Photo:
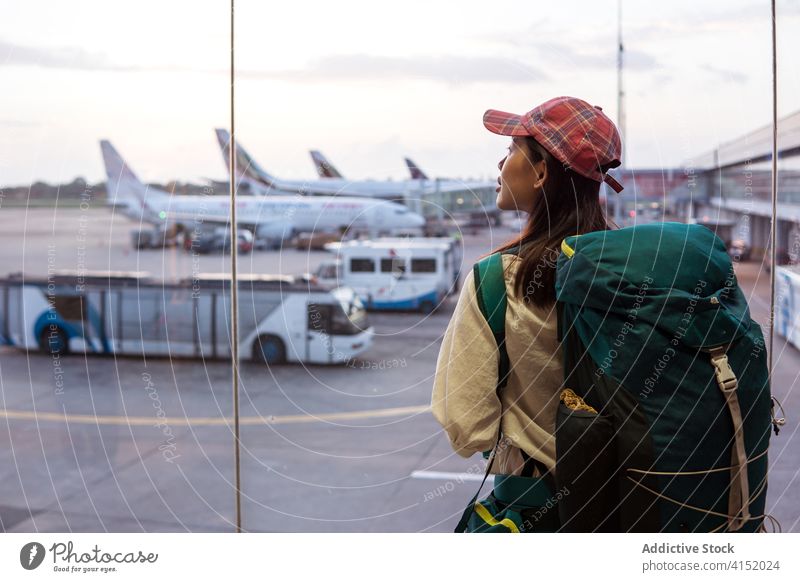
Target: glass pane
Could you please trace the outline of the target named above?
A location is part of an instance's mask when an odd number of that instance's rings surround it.
[[[770,16],[768,3],[606,3],[566,0],[542,16],[521,0],[502,1],[494,14],[479,2],[382,4],[237,2],[235,148],[229,129],[229,6],[225,3],[67,3],[50,1],[5,6],[0,48],[4,104],[0,118],[0,368],[7,428],[0,433],[1,528],[6,531],[233,531],[235,524],[231,370],[234,340],[239,348],[243,528],[247,531],[451,531],[480,483],[499,422],[505,437],[493,472],[519,474],[525,449],[548,468],[554,463],[556,411],[563,382],[552,303],[530,304],[555,282],[563,237],[604,227],[637,227],[670,222],[701,224],[715,233],[728,256],[752,320],[764,333],[749,355],[757,363],[774,340],[772,391],[791,420],[799,405],[792,389],[800,364],[800,269],[800,123],[795,55],[797,8],[791,1],[779,1],[779,140],[776,260],[771,261],[771,139]],[[531,141],[493,133],[481,122],[487,108],[522,114],[560,94],[586,99],[585,117],[606,114],[621,132],[621,158],[583,168],[548,141],[550,114],[525,118]],[[500,247],[543,250],[527,274],[522,297],[510,295],[506,332],[511,371],[498,408],[495,404],[497,347],[472,296],[473,264]],[[794,430],[772,437],[766,511],[797,532],[800,510],[790,494],[797,466]],[[606,309],[621,298],[589,276],[593,291],[608,301],[581,302],[582,316]],[[238,249],[238,338],[232,338],[231,248]],[[611,369],[634,351],[620,349],[606,359],[587,349],[597,370]],[[625,373],[645,374],[654,361],[665,378],[669,359],[632,362]],[[679,273],[700,265],[678,259],[659,269]],[[601,171],[623,184],[622,193],[596,181]],[[645,256],[653,247],[630,244],[625,259]],[[237,224],[231,225],[229,182],[236,187]],[[692,457],[692,467],[730,458],[726,449],[714,459]],[[669,428],[678,432],[692,423],[694,408]],[[589,132],[562,143],[566,149],[594,138]],[[770,277],[775,276],[774,320],[770,312]],[[586,160],[615,148],[604,142]],[[636,406],[646,410],[654,384]]]
[[[222,253],[183,248],[194,231],[206,233],[227,222],[227,177],[212,126],[227,117],[228,6],[152,2],[67,4],[49,1],[37,4],[5,3],[0,47],[3,111],[0,115],[0,354],[6,428],[0,438],[1,483],[0,528],[9,531],[153,531],[230,530],[234,505],[230,435],[218,421],[231,413],[228,321],[214,319],[214,297],[200,281],[202,272],[228,272]]]
[[[792,51],[796,50],[796,40],[791,31],[798,21],[797,6],[783,0],[776,3],[777,25],[777,85],[778,120],[777,133],[778,154],[777,161],[777,214],[775,246],[776,264],[775,272],[774,319],[770,320],[766,304],[770,295],[766,277],[770,272],[771,256],[759,250],[770,240],[765,212],[769,207],[771,155],[768,161],[755,158],[750,168],[744,168],[745,188],[744,202],[752,199],[753,208],[748,212],[741,212],[745,234],[745,249],[749,248],[751,255],[748,259],[759,266],[759,277],[752,285],[756,298],[749,303],[766,336],[773,331],[772,362],[773,369],[772,392],[784,409],[776,408],[776,416],[790,418],[797,415],[799,403],[792,386],[800,368],[800,338],[798,334],[797,289],[800,240],[798,221],[800,209],[800,104],[797,99],[800,82],[796,68],[791,62]],[[796,446],[790,430],[783,429],[772,441],[770,455],[772,460],[769,480],[768,511],[779,519],[785,531],[800,531],[800,510],[796,501],[786,494],[794,485],[797,462],[794,453]],[[781,466],[780,459],[785,459],[793,469]],[[765,70],[758,83],[768,83]],[[759,149],[771,149],[771,134],[768,143]],[[747,188],[750,177],[752,181],[752,196]],[[758,125],[769,123],[772,119],[762,119]]]

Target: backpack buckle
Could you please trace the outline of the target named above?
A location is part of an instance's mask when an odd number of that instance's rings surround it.
[[[714,366],[716,379],[719,386],[722,392],[727,393],[736,390],[738,382],[735,374],[729,364],[727,356],[721,347],[717,347],[709,350],[711,355],[711,362]]]

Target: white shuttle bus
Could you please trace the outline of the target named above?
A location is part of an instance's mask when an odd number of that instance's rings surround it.
[[[0,281],[0,342],[25,349],[60,355],[72,352],[222,358],[231,357],[230,284],[227,274],[202,275],[173,283],[157,280],[142,272],[125,273],[113,272],[91,273],[59,272],[45,277],[29,277],[15,273]],[[357,294],[347,287],[333,287],[290,276],[246,276],[239,277],[239,352],[242,357],[273,364],[288,362],[327,363],[346,362],[370,347],[375,332],[368,322],[365,309]]]
[[[458,290],[463,251],[460,241],[452,238],[426,237],[407,238],[384,237],[372,240],[358,240],[325,244],[325,249],[336,254],[336,260],[322,262],[315,274],[319,281],[351,287],[358,293],[368,310],[415,310],[430,314],[448,295]]]
[[[775,331],[796,348],[800,349],[800,270],[795,266],[777,266],[775,273],[776,300],[775,309]]]

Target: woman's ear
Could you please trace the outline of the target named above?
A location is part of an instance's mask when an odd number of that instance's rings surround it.
[[[531,165],[535,175],[535,177],[533,185],[536,190],[541,189],[546,182],[547,178],[547,167],[546,160],[543,159]]]

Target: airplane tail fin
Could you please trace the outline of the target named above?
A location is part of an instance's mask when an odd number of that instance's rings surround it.
[[[311,149],[310,154],[318,174],[320,178],[343,178],[342,174],[334,167],[320,151]]]
[[[429,179],[427,175],[409,158],[404,158],[407,166],[410,172],[411,179],[418,180],[427,180]]]
[[[140,209],[149,213],[153,212],[148,205],[147,200],[167,196],[166,193],[153,190],[143,183],[139,179],[122,157],[108,140],[101,140],[100,145],[107,177],[107,194],[110,205],[126,207],[132,210]]]
[[[237,142],[236,147],[236,171],[237,175],[236,180],[237,184],[244,182],[252,186],[256,186],[263,190],[268,190],[274,188],[278,188],[278,180],[260,167],[246,151]],[[226,165],[226,169],[230,169],[230,135],[227,130],[218,128],[215,131]]]

